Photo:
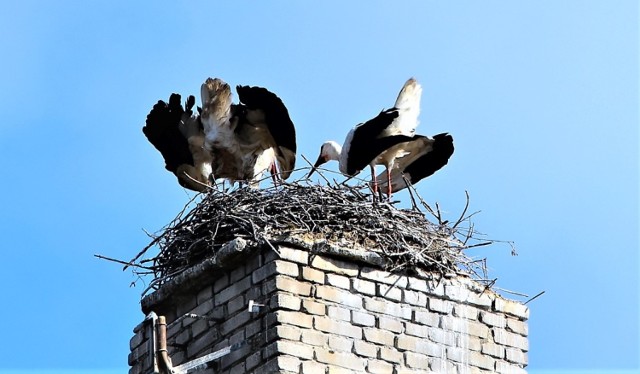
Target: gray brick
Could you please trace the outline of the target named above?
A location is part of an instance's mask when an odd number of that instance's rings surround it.
[[[412,369],[404,367],[400,367],[402,368],[397,368],[394,372],[394,374],[418,374],[431,373],[433,372],[415,369]],[[455,368],[454,369],[453,373],[456,373]]]
[[[489,342],[482,344],[481,352],[486,355],[492,356],[501,359],[505,357],[505,348],[502,346]]]
[[[356,311],[352,311],[351,314],[351,320],[354,325],[361,326],[375,326],[375,316],[371,314],[363,312]]]
[[[507,347],[505,351],[505,356],[506,360],[513,363],[527,365],[528,361],[527,353],[522,351],[518,349]]]
[[[406,322],[404,332],[408,335],[409,335],[422,338],[427,338],[430,329],[428,326],[410,323],[411,322]],[[400,332],[402,331],[398,331],[396,332]]]
[[[313,325],[313,317],[304,313],[292,311],[276,311],[275,314],[277,322],[284,324],[289,324],[301,327],[307,328],[311,328]]]
[[[407,284],[407,277],[372,268],[366,267],[360,271],[362,278],[389,285],[393,285],[400,288],[405,288]]]
[[[334,335],[329,335],[328,340],[329,349],[330,348],[334,350],[347,352],[351,352],[353,347],[354,342],[353,339]]]
[[[223,275],[214,282],[213,288],[213,292],[214,294],[225,288],[229,285],[229,277],[227,273],[224,273]]]
[[[520,335],[508,332],[504,330],[500,329],[493,329],[493,333],[494,341],[499,344],[511,347],[518,348],[524,351],[529,351],[529,346],[528,339]]]
[[[191,326],[191,330],[193,337],[196,337],[210,329],[210,322],[206,320],[196,320]]]
[[[240,343],[245,340],[245,333],[244,329],[240,329],[239,331],[234,334],[230,337],[229,338],[229,345],[233,345],[239,343]]]
[[[453,306],[453,305],[450,301],[439,299],[433,298],[429,298],[428,301],[428,308],[429,310],[445,314],[451,314]]]
[[[442,348],[437,344],[424,339],[406,335],[398,335],[396,347],[400,350],[413,351],[411,352],[421,353],[430,356],[437,357],[441,357],[442,353]]]
[[[395,333],[399,333],[403,332],[404,329],[403,324],[400,320],[395,318],[389,317],[380,316],[378,319],[378,327],[381,329],[390,331]]]
[[[327,316],[330,318],[337,320],[346,321],[350,321],[351,319],[351,311],[348,309],[336,306],[328,306],[327,309]]]
[[[457,301],[466,302],[469,298],[470,292],[465,285],[461,284],[450,284],[444,286],[445,296],[453,300]]]
[[[446,358],[452,361],[460,363],[465,363],[465,364],[469,362],[469,355],[470,351],[461,348],[455,347],[446,347]]]
[[[231,332],[232,332],[249,321],[251,319],[251,315],[246,310],[237,314],[233,317],[227,320],[221,324],[219,329],[221,334],[226,335]]]
[[[341,321],[336,321],[326,317],[322,316],[313,316],[314,323],[313,324],[315,329],[322,331],[344,336],[360,339],[362,338],[362,328],[354,326],[349,323]]]
[[[367,295],[375,296],[376,292],[376,287],[375,283],[357,278],[354,278],[352,284],[353,282],[353,288],[358,292]]]
[[[429,328],[428,335],[429,340],[433,341],[433,342],[450,346],[456,346],[456,333],[437,328]]]
[[[199,316],[205,316],[209,314],[212,310],[214,308],[214,304],[212,300],[210,299],[203,302],[190,311],[190,312]]]
[[[372,358],[376,358],[377,356],[378,347],[376,345],[362,341],[363,340],[355,340],[354,343],[354,350],[357,355],[364,356]]]
[[[516,319],[511,318],[507,318],[507,330],[521,335],[526,336],[528,335],[528,327],[527,323]]]
[[[205,301],[212,299],[213,293],[213,288],[212,286],[208,286],[201,289],[196,296],[197,302],[199,304],[203,303]]]
[[[468,350],[474,351],[481,352],[482,343],[487,340],[485,339],[465,334],[457,334],[457,346],[463,348],[470,349]]]
[[[254,368],[262,362],[262,353],[261,351],[257,351],[246,358],[245,362],[245,366],[246,370],[250,370]]]
[[[246,373],[246,369],[245,362],[240,362],[240,363],[234,366],[229,370],[229,374],[242,374]]]
[[[143,331],[139,331],[139,332],[135,334],[133,338],[130,339],[130,350],[132,350],[141,345],[145,340]]]
[[[300,369],[301,360],[297,357],[284,355],[277,357],[278,364],[281,369],[296,373],[298,373]]]
[[[309,261],[309,253],[306,251],[296,249],[287,247],[282,247],[282,245],[279,249],[281,259],[305,265],[307,265]]]
[[[479,322],[472,321],[454,317],[448,316],[441,316],[442,326],[443,329],[463,333],[482,338],[488,338],[490,329],[485,325]]]
[[[218,332],[214,330],[209,330],[204,334],[203,334],[198,338],[191,341],[187,347],[187,353],[188,357],[196,357],[207,348],[211,348],[211,346],[218,336]]]
[[[384,346],[380,348],[380,358],[386,361],[394,363],[401,364],[403,363],[403,357],[404,357],[402,353],[397,351],[394,347]]]
[[[407,366],[411,368],[418,369],[425,369],[423,370],[429,369],[429,364],[427,356],[421,354],[410,352],[405,352],[405,361]]]
[[[464,373],[464,370],[458,371],[456,365],[442,358],[428,357],[430,368],[434,373],[456,373],[460,372]]]
[[[426,307],[427,303],[427,296],[423,293],[415,291],[407,290],[403,290],[403,302],[412,305],[422,307]]]
[[[358,266],[353,263],[326,257],[318,255],[315,255],[311,263],[312,267],[334,273],[341,274],[353,277],[357,276],[359,271]]]
[[[302,333],[301,339],[303,343],[309,344],[315,346],[323,346],[327,344],[328,340],[328,336],[322,332],[309,329],[304,329],[300,332]]]
[[[230,300],[227,304],[227,310],[228,314],[232,314],[240,310],[245,308],[247,304],[245,302],[243,294],[238,296]]]
[[[327,366],[323,364],[313,361],[303,361],[302,364],[302,370],[301,372],[305,374],[325,374],[325,373]]]
[[[251,287],[251,278],[252,277],[248,276],[232,284],[218,292],[214,294],[215,305],[217,306],[227,302],[232,298],[238,295],[247,290]]]
[[[432,295],[440,297],[444,297],[444,286],[445,281],[441,280],[429,280],[431,281],[427,281],[428,294]]]
[[[331,352],[326,349],[318,348],[315,350],[316,356],[318,361],[324,363],[337,366],[342,367],[360,372],[364,371],[366,364],[366,360],[355,355],[355,354],[343,352]]]
[[[479,352],[475,351],[471,351],[469,354],[471,364],[478,367],[482,369],[493,371],[495,366],[495,359],[494,359]]]
[[[384,284],[378,284],[378,290],[377,295],[384,298],[395,301],[399,302],[402,301],[402,290],[394,286],[392,286]]]
[[[493,306],[494,310],[512,315],[521,319],[525,320],[529,318],[529,311],[528,307],[524,305],[514,301],[504,299],[500,297],[496,297]]]
[[[313,355],[314,351],[313,347],[301,343],[285,340],[277,340],[265,348],[268,356],[284,354],[293,356],[305,359],[313,359]]]
[[[372,312],[381,313],[398,317],[408,320],[411,320],[412,311],[410,307],[403,307],[402,305],[394,303],[389,301],[381,300],[376,300],[368,297],[364,299],[364,305],[365,309]]]
[[[407,283],[407,288],[413,290],[423,292],[427,292],[429,291],[426,280],[413,277],[407,277],[408,285]]]
[[[504,316],[504,315],[492,313],[490,312],[489,312],[484,311],[480,312],[480,321],[491,327],[505,328],[506,324],[506,320]]]
[[[322,284],[326,283],[325,282],[325,275],[322,271],[308,267],[306,267],[306,266],[302,268],[302,275],[303,279],[317,283]]]
[[[495,371],[500,374],[527,374],[526,370],[525,370],[521,367],[518,365],[514,365],[507,363],[499,361],[497,361]]]
[[[471,304],[483,309],[490,309],[493,304],[493,299],[486,293],[479,294],[471,293],[470,293],[467,300],[467,303]]]
[[[329,374],[359,374],[356,371],[337,366],[331,365],[327,365],[326,368],[326,373]]]
[[[454,316],[473,320],[477,320],[478,319],[479,311],[475,307],[466,305],[459,304],[455,304],[453,308],[453,314]]]
[[[432,312],[419,311],[415,310],[413,321],[417,323],[433,327],[438,327],[440,322],[440,315]]]
[[[350,288],[350,282],[349,278],[346,277],[341,275],[335,274],[327,274],[326,276],[327,282],[327,284],[333,286],[344,289],[349,290]]]
[[[245,267],[244,265],[240,265],[234,269],[229,273],[229,283],[233,283],[241,279],[246,275],[245,271]]]
[[[270,307],[272,309],[285,309],[297,311],[300,310],[301,305],[301,301],[299,297],[286,293],[280,292],[276,294],[271,298]]]
[[[349,306],[355,308],[362,308],[362,297],[356,294],[352,294],[344,290],[339,289],[331,286],[319,285],[316,290],[316,296],[319,298],[335,302],[339,304]]]
[[[287,291],[294,294],[306,296],[309,296],[311,292],[311,285],[308,283],[298,281],[289,277],[279,275],[275,277],[275,284],[277,289],[280,290]]]
[[[325,315],[326,311],[326,305],[312,300],[310,299],[304,299],[302,303],[302,309],[308,313],[318,315]]]
[[[276,326],[268,331],[267,336],[269,341],[276,339],[286,339],[294,341],[299,341],[301,337],[302,332],[299,328],[288,325],[280,325]]]
[[[267,278],[276,274],[285,275],[296,277],[299,275],[298,270],[298,266],[293,263],[280,260],[276,260],[268,263],[252,272],[251,277],[254,284],[258,284],[263,280]]]
[[[177,305],[176,310],[176,315],[181,316],[188,313],[191,313],[193,309],[197,307],[197,301],[196,296],[192,296],[194,297],[189,297],[187,298]]]
[[[245,326],[245,329],[246,337],[249,338],[258,333],[262,332],[262,326],[261,319],[255,319],[249,323]]]
[[[394,346],[395,335],[390,332],[373,328],[363,328],[364,339],[368,342],[376,343],[387,346]]]
[[[367,363],[367,372],[374,374],[388,374],[393,373],[394,366],[386,362],[377,360],[369,360]]]

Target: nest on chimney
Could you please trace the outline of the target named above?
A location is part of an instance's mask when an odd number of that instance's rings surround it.
[[[117,261],[134,267],[136,273],[154,277],[146,292],[155,289],[194,265],[214,256],[227,243],[240,237],[254,246],[265,246],[277,252],[278,246],[283,244],[305,247],[309,250],[319,252],[329,248],[371,254],[379,260],[379,265],[389,271],[410,273],[418,271],[436,272],[446,276],[463,273],[479,280],[487,279],[485,259],[472,259],[464,251],[469,248],[492,244],[492,240],[478,239],[470,218],[474,214],[466,215],[469,199],[457,222],[443,221],[438,204],[434,210],[410,187],[412,209],[399,209],[391,202],[374,202],[368,185],[349,186],[335,183],[325,186],[313,185],[306,180],[283,184],[262,189],[242,188],[225,191],[214,189],[196,196],[202,199],[197,203],[192,200],[174,220],[157,234],[150,234],[152,240],[131,262]],[[147,251],[155,247],[159,251],[148,258]],[[433,222],[427,219],[427,214],[435,218]]]

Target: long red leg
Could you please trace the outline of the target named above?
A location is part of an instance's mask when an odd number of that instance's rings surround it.
[[[272,175],[272,179],[275,187],[276,184],[277,186],[277,169],[275,163],[272,163],[270,169],[271,169],[270,171]]]
[[[373,165],[370,165],[371,172],[373,184],[373,190],[374,200],[377,193],[378,187],[378,185],[375,173],[375,169]]]
[[[387,191],[388,199],[389,201],[391,198],[392,189],[391,182],[390,171],[388,167],[387,170],[387,177],[388,187]]]

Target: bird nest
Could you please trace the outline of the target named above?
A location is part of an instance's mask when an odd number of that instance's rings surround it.
[[[225,245],[239,238],[253,245],[265,247],[277,252],[279,245],[297,246],[321,253],[330,248],[340,248],[341,253],[365,253],[378,260],[376,264],[392,272],[414,273],[418,271],[436,272],[442,275],[465,273],[480,281],[486,279],[486,259],[474,260],[465,254],[465,249],[490,244],[494,241],[477,239],[469,216],[465,216],[469,200],[459,219],[453,223],[443,221],[438,204],[434,210],[410,187],[412,209],[400,209],[390,202],[374,202],[368,187],[337,184],[326,186],[311,185],[306,182],[282,183],[263,189],[241,188],[230,191],[211,189],[208,193],[196,195],[202,199],[196,203],[190,202],[173,221],[157,234],[151,236],[152,240],[131,262],[118,261],[134,268],[137,275],[153,275],[153,280],[145,292],[158,288],[191,267],[215,255]],[[155,247],[159,251],[149,258],[146,252]],[[426,215],[431,215],[435,222],[429,220]]]

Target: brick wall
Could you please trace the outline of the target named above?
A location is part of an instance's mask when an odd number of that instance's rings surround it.
[[[374,373],[524,373],[527,362],[528,340],[527,320],[529,311],[524,305],[503,298],[466,277],[458,276],[437,280],[428,274],[412,277],[393,275],[361,259],[329,257],[325,254],[311,254],[308,250],[280,247],[279,257],[274,251],[245,247],[230,251],[234,256],[219,257],[197,267],[142,300],[142,310],[146,314],[152,311],[167,318],[169,353],[174,366],[238,343],[243,345],[229,354],[212,362],[203,373],[357,373],[361,372]],[[131,374],[153,373],[149,321],[143,322],[134,329],[129,360]],[[250,299],[263,305],[257,313],[250,313],[247,308]]]

